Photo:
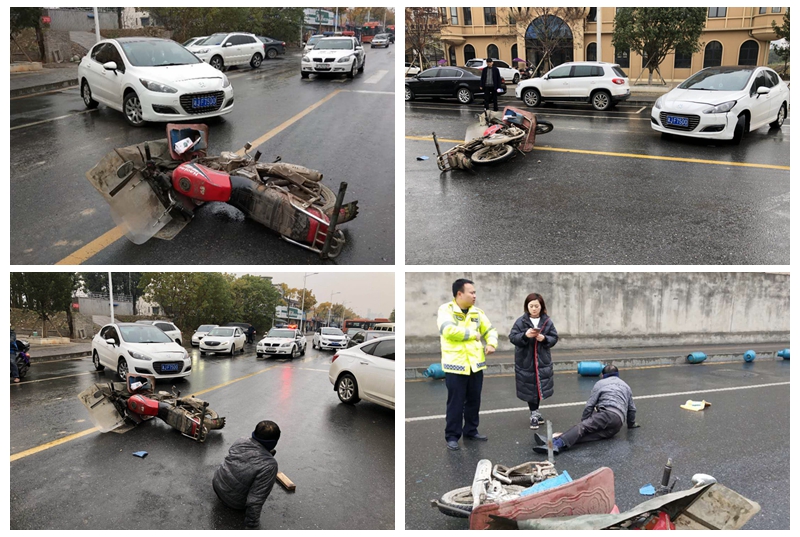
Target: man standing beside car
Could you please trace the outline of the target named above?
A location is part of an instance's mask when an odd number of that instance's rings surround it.
[[[488,111],[490,100],[493,104],[493,110],[498,112],[498,103],[497,99],[498,91],[501,87],[502,83],[502,79],[498,68],[494,66],[492,58],[486,58],[486,67],[482,70],[481,77],[480,88],[483,92],[484,96],[484,109]]]

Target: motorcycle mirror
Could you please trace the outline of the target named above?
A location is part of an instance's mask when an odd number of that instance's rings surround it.
[[[132,173],[134,169],[134,165],[133,161],[127,161],[121,165],[117,170],[117,178],[123,179],[127,177]]]

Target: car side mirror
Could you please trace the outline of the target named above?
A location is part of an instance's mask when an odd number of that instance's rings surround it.
[[[118,68],[116,62],[112,61],[111,61],[104,63],[103,66],[105,70],[116,71]]]
[[[228,47],[234,45],[230,42],[228,42],[224,44],[224,47]]]
[[[105,340],[107,344],[114,346],[116,345],[115,339],[109,338]]]
[[[764,95],[770,93],[771,89],[765,86],[762,86],[758,88],[756,92],[759,95]]]

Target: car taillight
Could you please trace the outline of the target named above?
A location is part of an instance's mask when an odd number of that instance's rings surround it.
[[[623,78],[613,78],[612,81],[614,84],[621,85],[625,84],[625,79]]]
[[[338,354],[334,354],[331,360],[331,364],[332,363],[340,356]]]
[[[284,46],[285,48],[286,44],[285,42],[284,42],[282,42],[282,46]]]

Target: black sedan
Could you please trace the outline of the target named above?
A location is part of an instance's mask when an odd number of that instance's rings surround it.
[[[480,88],[481,70],[471,68],[443,66],[431,68],[421,72],[415,76],[406,78],[405,83],[405,100],[410,101],[420,97],[455,98],[462,104],[470,104],[475,96],[484,94]]]
[[[258,38],[263,42],[264,46],[264,54],[265,58],[274,59],[280,54],[282,55],[286,53],[285,52],[286,43],[281,41],[270,38],[269,37],[259,36]]]

